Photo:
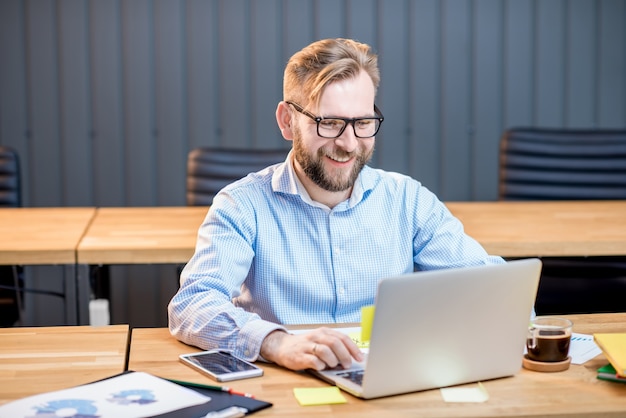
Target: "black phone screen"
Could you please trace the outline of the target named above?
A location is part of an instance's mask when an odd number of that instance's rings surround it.
[[[193,356],[189,356],[188,359],[203,368],[217,375],[221,374],[258,369],[256,367],[237,358],[226,352],[214,352],[212,353],[204,353],[200,355]]]

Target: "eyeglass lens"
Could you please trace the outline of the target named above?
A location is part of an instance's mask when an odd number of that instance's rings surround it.
[[[358,119],[348,121],[341,119],[323,119],[318,122],[318,135],[329,138],[334,138],[340,136],[346,128],[347,123],[351,123],[356,137],[365,138],[373,137],[377,132],[379,128],[380,122],[378,118],[360,118]]]
[[[314,120],[317,125],[317,132],[320,137],[329,138],[337,138],[343,133],[348,123],[352,126],[355,136],[359,138],[370,138],[375,136],[378,131],[383,120],[383,116],[375,105],[374,109],[379,116],[370,118],[357,118],[353,119],[333,118],[324,118],[316,116],[305,110],[297,103],[286,101],[286,103],[294,107],[297,111]]]

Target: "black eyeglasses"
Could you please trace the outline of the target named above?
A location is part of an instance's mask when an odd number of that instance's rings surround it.
[[[349,118],[330,117],[330,118],[317,116],[307,111],[297,103],[286,101],[286,103],[294,107],[300,113],[314,120],[317,125],[317,135],[324,138],[337,138],[341,136],[348,124],[352,125],[355,137],[360,138],[369,138],[374,137],[379,130],[384,118],[379,109],[374,104],[374,110],[377,116],[375,117]]]

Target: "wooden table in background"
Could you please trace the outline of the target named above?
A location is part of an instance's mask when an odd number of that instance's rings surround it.
[[[76,267],[76,249],[95,212],[95,208],[4,208],[0,209],[0,265],[64,265],[66,321],[71,324],[77,324]]]
[[[98,208],[93,220],[77,248],[78,290],[78,308],[79,324],[87,324],[89,316],[90,284],[89,265],[156,264],[185,264],[193,255],[198,230],[208,211],[208,207],[120,207],[118,208]]]
[[[466,232],[484,246],[490,254],[508,257],[561,256],[626,255],[626,201],[569,201],[565,202],[447,202],[448,209],[463,222]],[[193,254],[198,230],[207,213],[208,207],[130,207],[126,208],[99,208],[77,249],[78,275],[78,306],[79,323],[87,323],[89,294],[89,265],[181,263],[185,264]]]
[[[510,257],[541,256],[591,256],[626,255],[626,201],[561,201],[557,202],[446,202],[446,207],[464,223],[466,232],[482,244],[490,253]],[[77,258],[79,264],[186,263],[194,252],[198,229],[207,213],[208,207],[133,207],[129,208],[98,208],[94,219],[78,247]]]
[[[293,387],[324,387],[328,385],[309,374],[289,371],[271,364],[258,363],[264,370],[264,377],[234,381],[229,385],[238,390],[254,394],[257,398],[274,403],[272,408],[258,412],[255,416],[303,417],[307,416],[332,417],[379,417],[383,416],[440,417],[463,417],[467,418],[500,417],[622,417],[626,416],[626,385],[598,380],[596,376],[596,369],[608,362],[602,354],[582,365],[572,365],[567,371],[555,373],[540,373],[522,369],[516,376],[482,382],[491,397],[484,403],[444,403],[438,390],[431,390],[365,401],[344,393],[348,403],[344,404],[300,407],[293,394]],[[131,337],[129,370],[142,371],[163,377],[208,384],[215,383],[209,378],[178,362],[178,354],[200,351],[184,344],[171,337],[166,328],[152,329],[134,329]],[[590,334],[597,332],[626,332],[626,314],[567,315],[574,323],[574,332]]]
[[[208,211],[208,207],[129,207],[125,208],[98,208],[94,218],[77,248],[77,263],[82,264],[135,264],[186,263],[193,255],[198,230]]]
[[[561,201],[559,202],[445,202],[447,206],[453,214],[461,220],[467,233],[481,243],[489,253],[506,257],[553,256],[601,256],[626,255],[626,201]]]
[[[0,404],[36,394],[64,389],[102,379],[124,371],[128,346],[129,330],[128,324],[102,327],[77,326],[55,327],[10,328],[0,329]]]

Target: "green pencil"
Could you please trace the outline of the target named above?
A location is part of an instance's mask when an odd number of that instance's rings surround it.
[[[236,391],[229,387],[203,384],[178,380],[174,379],[165,379],[173,383],[180,384],[178,385],[193,387],[211,390],[218,391],[226,392],[230,394],[243,396],[251,398],[254,398],[254,396],[250,394]]]

